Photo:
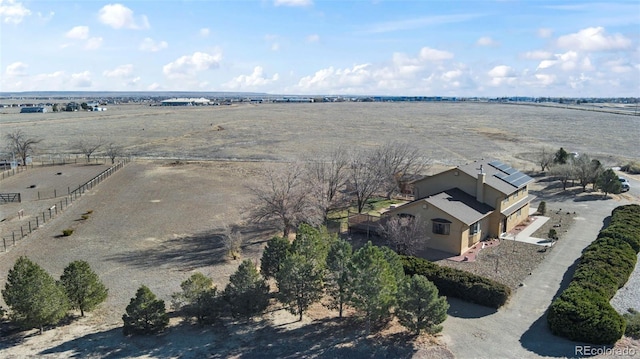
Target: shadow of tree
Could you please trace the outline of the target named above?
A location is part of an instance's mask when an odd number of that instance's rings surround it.
[[[414,353],[411,337],[403,332],[382,337],[376,335],[366,336],[360,328],[354,328],[351,321],[343,321],[334,318],[323,320],[319,320],[297,328],[290,329],[285,326],[273,327],[268,320],[255,321],[250,323],[229,323],[210,326],[200,326],[183,323],[157,336],[139,336],[125,337],[120,327],[97,333],[93,333],[64,343],[38,353],[42,355],[54,355],[63,353],[74,358],[94,357],[107,358],[136,357],[173,358],[199,358],[203,357],[214,358],[239,357],[246,358],[295,358],[304,357],[327,358],[343,357],[354,358],[411,358]]]
[[[497,313],[497,309],[483,306],[472,303],[455,298],[447,297],[447,300],[450,306],[447,312],[448,315],[454,317],[470,319],[471,318],[480,318]]]
[[[179,267],[190,269],[225,263],[227,254],[224,243],[226,235],[224,229],[215,229],[208,231],[191,236],[179,237],[167,240],[158,246],[133,252],[121,253],[105,257],[108,260],[117,262],[127,265],[140,268],[152,268],[171,263]],[[258,252],[257,247],[262,245],[264,238],[270,234],[271,230],[267,228],[254,226],[243,228],[242,234],[244,239],[241,247],[243,251]]]

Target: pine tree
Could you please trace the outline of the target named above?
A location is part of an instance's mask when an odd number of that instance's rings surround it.
[[[602,173],[599,177],[597,181],[597,186],[600,190],[604,192],[605,197],[610,193],[620,193],[621,189],[621,184],[618,176],[612,169],[608,169]]]
[[[288,240],[282,237],[278,237],[276,236],[268,241],[261,258],[261,274],[267,279],[275,276],[279,270],[282,262],[286,257],[291,245]]]
[[[278,295],[278,299],[285,304],[291,313],[299,316],[299,320],[302,320],[303,313],[308,309],[311,304],[319,301],[323,293],[324,266],[314,262],[314,258],[310,258],[304,255],[295,252],[289,254],[285,259],[281,268],[276,277],[279,290]]]
[[[267,307],[269,303],[269,288],[265,279],[261,277],[252,261],[247,259],[243,261],[235,273],[231,275],[230,280],[224,291],[224,299],[228,302],[233,317],[239,317],[247,319],[263,312]]]
[[[41,334],[45,325],[57,324],[66,314],[69,304],[63,288],[41,267],[22,255],[16,262],[13,268],[9,271],[5,288],[2,292],[3,297],[10,310],[10,319],[17,323],[22,329],[38,328]]]
[[[443,329],[439,324],[446,320],[449,306],[444,296],[439,296],[437,287],[425,277],[420,275],[415,275],[412,277],[406,277],[399,289],[398,294],[398,303],[395,313],[400,323],[417,335],[423,330],[429,333],[434,334],[439,332]]]
[[[197,272],[188,279],[181,283],[182,292],[172,294],[172,306],[177,310],[182,310],[185,317],[190,318],[195,317],[200,324],[212,323],[220,317],[220,302],[217,293],[217,289],[213,284],[212,279],[207,277],[201,273]]]
[[[86,311],[90,311],[96,308],[98,305],[106,300],[108,294],[108,290],[100,280],[97,274],[92,270],[87,262],[83,261],[74,261],[65,268],[60,280],[64,288],[72,309],[79,309],[82,317]]]
[[[352,247],[347,241],[341,240],[336,240],[331,246],[327,258],[327,271],[325,287],[330,299],[327,305],[328,309],[337,309],[339,312],[339,317],[342,318],[344,306],[348,301],[351,282],[349,267],[352,255]]]
[[[353,283],[349,302],[355,308],[362,311],[367,322],[367,331],[370,331],[372,324],[379,324],[391,318],[390,309],[395,305],[397,290],[397,283],[394,271],[386,259],[383,251],[369,242],[367,244],[355,252],[352,258],[350,270],[350,274],[353,279]]]
[[[157,299],[156,295],[147,287],[143,285],[137,291],[135,297],[131,299],[130,304],[127,306],[126,311],[122,318],[124,323],[123,330],[124,335],[137,334],[152,334],[161,332],[169,325],[169,318],[167,314],[164,301]]]

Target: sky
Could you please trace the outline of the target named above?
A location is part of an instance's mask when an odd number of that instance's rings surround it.
[[[594,1],[496,0],[492,1],[316,0],[216,0],[58,1],[0,0],[0,92],[41,91],[213,91],[309,95],[441,96],[486,97],[517,96],[551,97],[640,97],[640,0]]]

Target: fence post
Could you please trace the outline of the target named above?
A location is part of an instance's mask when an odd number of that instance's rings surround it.
[[[46,223],[45,212],[42,212],[43,222],[43,224]]]
[[[37,192],[38,196],[38,200],[40,200],[40,192],[39,191]]]
[[[28,224],[29,222],[29,233],[33,232],[32,231],[31,223],[29,220]]]
[[[39,227],[39,218],[40,217],[36,216],[36,228]]]
[[[3,241],[4,249],[5,253],[7,251],[6,242],[6,240],[3,236]]]
[[[54,198],[58,197],[57,196],[57,191],[58,190],[54,189]]]
[[[24,233],[22,225],[21,227],[21,238],[25,237],[24,236]],[[14,242],[15,244],[15,240],[14,238]]]

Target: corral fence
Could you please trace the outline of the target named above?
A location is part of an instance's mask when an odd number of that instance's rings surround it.
[[[348,230],[349,234],[354,233],[366,233],[368,239],[372,235],[381,235],[382,226],[384,225],[384,218],[364,213],[348,213]]]
[[[9,164],[5,163],[0,165],[0,180],[10,177],[29,169],[36,167],[42,167],[64,165],[82,163],[93,163],[95,164],[112,162],[109,157],[96,156],[90,157],[88,162],[85,156],[76,155],[75,157],[71,155],[57,156],[51,156],[43,155],[41,156],[36,156],[26,165],[22,165],[12,168]],[[123,160],[128,162],[128,159]]]
[[[17,202],[21,202],[21,194],[19,193],[0,193],[0,204],[6,203]]]
[[[18,241],[26,237],[41,226],[52,220],[70,206],[84,194],[122,168],[131,160],[124,159],[105,170],[99,174],[73,190],[68,190],[69,193],[44,211],[34,216],[26,223],[21,224],[19,229],[12,230],[10,236],[2,236],[2,244],[5,253],[10,246],[15,246]],[[17,213],[19,219],[24,218],[24,210],[20,209]]]

